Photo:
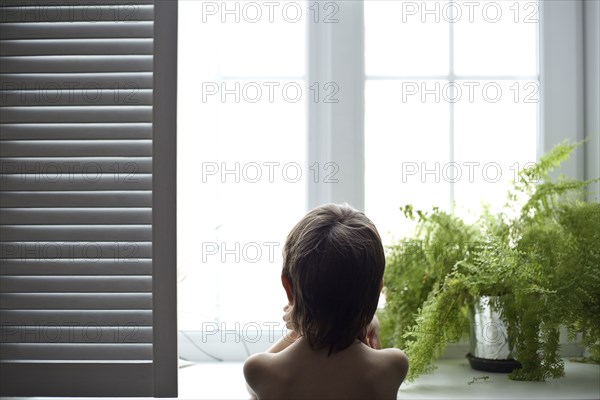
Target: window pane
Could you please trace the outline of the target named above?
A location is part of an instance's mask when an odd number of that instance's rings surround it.
[[[446,83],[439,81],[366,81],[366,107],[365,122],[366,126],[365,149],[365,201],[367,214],[376,224],[382,235],[389,239],[388,231],[396,235],[407,233],[406,224],[399,210],[400,205],[412,204],[417,208],[427,209],[434,205],[448,208],[450,201],[449,185],[441,179],[441,167],[449,161],[449,105],[430,96],[421,97],[421,93],[408,95],[416,90],[443,86]]]
[[[439,12],[431,14],[426,13],[430,4],[436,3],[438,10],[448,2],[382,1],[365,1],[364,9],[365,21],[365,66],[367,76],[382,75],[392,76],[405,75],[413,75],[448,74],[449,28],[447,22],[441,17]]]
[[[187,0],[180,1],[179,24],[179,46],[186,51],[185,59],[194,62],[199,71],[211,71],[226,77],[300,77],[304,74],[305,52],[305,27],[307,15],[304,1],[259,2],[247,1],[208,1]]]
[[[538,81],[498,81],[475,81],[467,83],[473,88],[471,99],[466,95],[455,103],[455,151],[456,171],[455,198],[458,208],[461,212],[467,209],[478,210],[482,201],[491,205],[496,212],[506,201],[510,182],[516,178],[516,172],[530,162],[535,162],[537,130]],[[457,86],[465,87],[466,82],[458,81]]]
[[[305,2],[298,1],[261,2],[246,1],[214,2],[220,10],[216,16],[207,16],[207,20],[217,26],[216,35],[212,37],[219,41],[219,60],[220,73],[224,76],[256,76],[261,77],[286,76],[302,76],[304,72],[305,52],[304,48],[306,16]],[[231,14],[226,14],[224,10],[235,11]],[[236,15],[240,22],[234,23]],[[228,22],[222,23],[222,17]]]
[[[245,323],[261,324],[281,320],[281,309],[287,301],[280,282],[281,250],[287,233],[305,212],[306,155],[305,106],[308,89],[303,78],[305,71],[305,11],[300,21],[293,22],[293,9],[289,7],[285,19],[281,16],[285,3],[279,3],[273,10],[274,23],[269,22],[269,6],[264,3],[182,1],[179,10],[178,163],[178,214],[179,328],[183,330],[202,330],[206,323],[224,323],[227,330],[243,329]],[[263,14],[258,23],[249,22],[256,14],[257,9]],[[222,22],[224,7],[233,14],[225,14]]]
[[[455,17],[457,21],[454,25],[455,72],[459,75],[537,75],[537,42],[538,16],[538,2],[531,1],[483,1],[479,2],[461,1],[455,3]]]

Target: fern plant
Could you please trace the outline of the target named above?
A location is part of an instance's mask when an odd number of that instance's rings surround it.
[[[470,257],[481,236],[476,228],[465,223],[457,217],[436,208],[429,213],[414,210],[409,204],[401,209],[407,219],[418,220],[414,237],[397,242],[386,249],[386,269],[384,279],[386,283],[386,306],[380,314],[382,339],[385,346],[405,347],[403,333],[415,323],[416,314],[430,293],[436,289],[450,272],[457,261]],[[463,320],[466,324],[466,314]]]
[[[577,144],[564,143],[557,146],[532,167],[522,171],[509,194],[509,201],[504,212],[493,216],[485,211],[477,224],[469,225],[454,216],[435,209],[430,215],[414,211],[410,205],[401,209],[409,219],[418,216],[419,224],[415,237],[398,242],[388,249],[388,265],[385,278],[386,307],[381,314],[383,343],[404,348],[411,361],[408,379],[412,380],[422,373],[432,369],[432,363],[445,349],[447,343],[458,340],[468,328],[464,310],[482,296],[500,296],[496,308],[500,310],[516,352],[516,357],[523,367],[510,374],[510,379],[539,381],[564,375],[564,366],[560,357],[559,326],[567,326],[571,334],[581,332],[594,360],[600,361],[600,211],[599,203],[586,203],[580,200],[584,189],[591,181],[550,179],[550,172],[569,156]],[[435,251],[435,246],[450,243],[464,250],[447,256]],[[426,254],[416,249],[407,250],[410,243],[434,247]]]

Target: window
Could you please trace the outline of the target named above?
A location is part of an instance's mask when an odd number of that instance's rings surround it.
[[[181,2],[187,11],[180,13],[180,104],[179,177],[180,319],[182,355],[195,359],[243,359],[249,352],[266,348],[242,331],[247,322],[259,322],[255,329],[265,329],[264,323],[280,322],[282,302],[286,302],[279,281],[280,258],[268,263],[244,261],[244,245],[252,260],[259,248],[267,255],[266,241],[277,243],[277,256],[288,231],[307,209],[326,202],[347,202],[367,212],[388,241],[410,230],[397,208],[408,203],[424,210],[435,204],[469,218],[483,200],[496,209],[504,203],[506,190],[518,170],[563,139],[581,139],[582,55],[571,43],[579,43],[577,25],[582,17],[582,8],[572,1],[366,1],[288,1],[269,6],[259,2]],[[264,185],[267,172],[264,162],[299,163],[303,175],[297,183],[279,181]],[[280,95],[279,88],[301,85],[303,98],[295,103]],[[569,171],[579,175],[583,167],[582,155],[576,155]],[[274,102],[265,101],[267,89],[277,83]],[[263,181],[251,182],[261,170]],[[217,357],[213,351],[225,341]]]

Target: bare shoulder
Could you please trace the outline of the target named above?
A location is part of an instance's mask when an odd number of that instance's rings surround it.
[[[257,397],[264,396],[272,391],[274,382],[281,379],[281,357],[280,353],[270,353],[257,353],[249,357],[245,362],[243,368],[243,373],[250,393]]]
[[[249,394],[250,394],[252,399],[258,398],[257,392],[259,394],[261,384],[267,375],[268,366],[269,362],[267,353],[258,353],[249,357],[245,362],[243,366],[243,372]]]
[[[403,381],[408,371],[409,366],[409,362],[406,354],[402,351],[396,348],[385,348],[377,351],[382,362],[386,366],[388,370],[392,371]]]
[[[256,353],[248,358],[245,362],[243,367],[243,371],[246,381],[250,386],[254,388],[256,384],[260,381],[262,376],[268,371],[269,367],[272,363],[271,359],[273,355],[268,353]]]
[[[400,350],[395,348],[375,349],[365,346],[367,357],[367,367],[365,377],[372,392],[372,394],[366,397],[373,398],[396,398],[399,389],[407,374],[409,365],[407,356]]]

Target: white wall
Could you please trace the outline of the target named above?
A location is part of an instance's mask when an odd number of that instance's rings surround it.
[[[542,155],[555,145],[567,139],[572,142],[588,139],[585,145],[578,148],[568,161],[561,166],[560,173],[572,178],[587,179],[600,177],[600,10],[600,0],[542,0],[541,4],[540,69],[540,78],[542,86],[541,125],[541,135],[538,155]],[[598,201],[600,197],[600,184],[595,184],[592,188],[589,200]]]
[[[584,63],[584,81],[585,79],[584,92],[585,100],[584,119],[585,135],[588,139],[585,148],[585,178],[590,179],[600,177],[600,0],[584,0],[583,5]],[[593,187],[588,200],[600,202],[600,184],[596,183]]]
[[[584,139],[584,107],[583,26],[582,0],[544,0],[539,3],[541,9],[540,30],[540,62],[541,108],[540,122],[541,134],[538,149],[538,157],[548,152],[557,144],[567,140],[577,142]],[[554,175],[562,174],[572,178],[584,179],[584,147],[579,147]]]

